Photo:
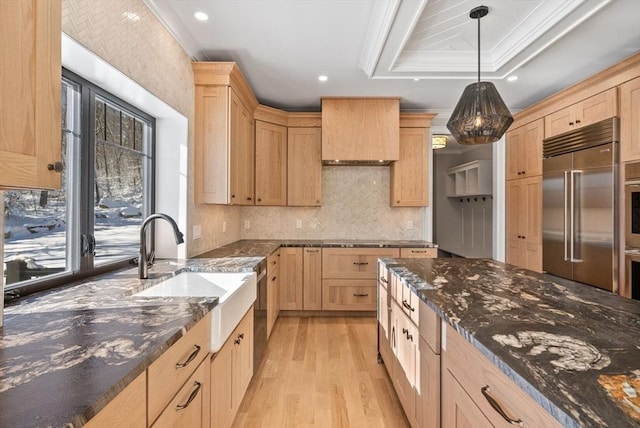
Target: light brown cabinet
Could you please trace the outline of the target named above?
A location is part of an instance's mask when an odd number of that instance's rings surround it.
[[[422,301],[419,301],[419,327],[420,339],[418,347],[418,362],[419,366],[416,371],[416,384],[420,386],[416,390],[416,418],[420,427],[425,428],[433,428],[440,427],[441,380],[440,347],[441,321],[437,314]]]
[[[231,427],[254,372],[253,361],[253,344],[254,336],[253,313],[253,305],[229,337],[221,349],[212,357],[210,365],[211,371],[211,390],[210,399],[211,427],[222,428]]]
[[[544,117],[545,122],[544,126],[545,138],[549,138],[602,120],[616,116],[618,113],[617,88],[614,87],[550,114]]]
[[[245,205],[254,205],[255,139],[255,127],[253,113],[258,103],[236,64],[231,62],[196,62],[192,64],[196,86],[195,95],[194,194],[197,203]]]
[[[303,252],[303,310],[322,310],[322,254],[320,248],[305,248]]]
[[[3,41],[3,47],[0,51],[0,91],[3,107],[0,111],[0,136],[0,189],[15,188],[40,188],[53,189],[61,187],[61,174],[52,169],[55,163],[61,161],[61,30],[62,15],[60,0],[41,1],[37,0],[0,1],[0,37]]]
[[[534,176],[542,175],[542,142],[544,138],[544,119],[537,120],[507,132],[506,151],[506,179],[509,180]]]
[[[506,262],[530,270],[541,272],[542,268],[542,176],[537,176],[523,179],[507,181],[506,190],[506,240],[507,247]]]
[[[437,248],[426,248],[418,247],[414,248],[404,247],[400,249],[400,258],[437,258]]]
[[[210,336],[211,314],[208,314],[202,319],[148,368],[147,386],[148,390],[148,420],[150,424],[156,420],[191,376],[200,362],[204,360],[210,349]]]
[[[443,414],[442,425],[448,427],[477,426],[510,426],[507,417],[516,425],[535,427],[560,427],[561,425],[520,388],[451,327],[447,325],[446,332],[446,349],[442,352],[443,388],[442,410]],[[503,416],[494,407],[502,408]]]
[[[399,160],[399,98],[322,98],[322,160],[367,160],[371,161],[384,160]]]
[[[210,421],[209,415],[210,391],[210,364],[206,360],[201,362],[199,366],[171,400],[159,417],[150,427],[154,428],[177,427],[202,428],[208,428]]]
[[[283,206],[287,205],[287,127],[258,120],[257,119],[255,127],[255,189],[256,205]]]
[[[401,128],[399,132],[399,159],[391,165],[390,170],[391,181],[390,188],[390,201],[392,207],[408,207],[429,206],[429,200],[428,190],[429,186],[428,153],[429,147],[427,143],[428,128]]]
[[[283,247],[280,250],[280,279],[279,283],[280,293],[279,297],[280,301],[279,304],[281,310],[303,310],[303,248]]]
[[[279,289],[280,285],[280,249],[278,249],[267,258],[267,337],[269,337],[279,314],[280,306],[279,297],[280,299],[280,293]]]
[[[287,206],[320,206],[322,201],[322,170],[321,147],[321,128],[288,128],[288,135],[287,171],[288,179],[287,187],[288,199]]]
[[[632,161],[636,161],[640,160],[640,76],[620,86],[620,158],[622,162]]]
[[[124,426],[134,428],[145,428],[147,423],[146,404],[147,399],[146,380],[146,371],[141,374],[120,393],[85,425],[85,428],[120,427]]]

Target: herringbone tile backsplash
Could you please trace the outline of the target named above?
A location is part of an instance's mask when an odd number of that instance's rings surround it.
[[[400,239],[422,239],[424,208],[391,208],[389,203],[390,177],[389,167],[328,166],[323,168],[323,201],[321,207],[243,207],[241,219],[250,221],[250,229],[242,229],[242,239]],[[302,220],[302,229],[296,229],[296,220]],[[412,221],[413,229],[407,229],[407,221]]]

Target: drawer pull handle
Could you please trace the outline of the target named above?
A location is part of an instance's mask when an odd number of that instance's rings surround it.
[[[380,277],[380,281],[384,283],[388,284],[388,280],[386,278],[382,277]]]
[[[200,390],[202,385],[199,381],[194,381],[194,387],[195,387],[192,391],[187,400],[184,404],[180,404],[176,405],[176,410],[179,411],[187,408],[196,397]]]
[[[404,334],[408,341],[409,340],[413,341],[413,335],[409,334],[409,330],[403,327],[402,332]]]
[[[368,296],[368,293],[353,293],[353,296],[358,297],[364,297]]]
[[[488,385],[481,388],[482,393],[493,409],[502,416],[504,420],[513,425],[524,426],[522,419],[512,419],[506,412],[502,407],[500,403],[493,397],[492,397],[490,393],[490,389]]]
[[[406,300],[403,300],[402,303],[403,307],[413,312],[416,310],[408,304]]]
[[[426,253],[429,251],[425,250],[411,250],[412,253]]]
[[[199,352],[200,352],[201,348],[199,345],[194,345],[194,349],[193,351],[186,360],[185,362],[181,363],[176,363],[175,367],[177,368],[175,369],[183,368],[187,366],[195,359]]]
[[[316,250],[307,249],[306,251],[310,253],[317,253],[320,251],[316,249]]]
[[[353,262],[354,265],[367,265],[370,263],[366,262]]]

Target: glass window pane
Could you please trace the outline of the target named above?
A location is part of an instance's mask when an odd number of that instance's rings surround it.
[[[62,160],[64,167],[62,174],[62,186],[60,190],[46,191],[35,190],[15,191],[4,191],[5,216],[4,225],[4,273],[6,277],[6,285],[10,287],[19,282],[39,278],[73,269],[74,263],[67,250],[68,233],[71,233],[69,208],[72,204],[70,200],[73,190],[69,185],[73,168],[70,162],[70,154],[76,149],[79,135],[79,91],[76,85],[63,80],[62,89]]]

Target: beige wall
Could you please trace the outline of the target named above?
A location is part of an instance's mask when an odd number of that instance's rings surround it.
[[[251,229],[242,229],[242,237],[248,239],[274,238],[295,239],[422,239],[424,208],[391,208],[389,202],[389,185],[390,167],[330,166],[323,168],[323,202],[321,207],[247,207],[242,209],[242,219],[250,221]],[[302,222],[302,229],[296,229],[296,222],[299,218]],[[407,221],[413,222],[413,229],[407,229]]]
[[[141,0],[63,0],[62,30],[67,34],[185,116],[189,122],[189,166],[193,165],[194,82],[190,58]],[[187,237],[187,256],[193,256],[236,240],[240,238],[240,207],[198,205],[193,203],[193,174],[190,166],[188,204],[188,230],[184,231]],[[202,225],[202,239],[193,241],[191,230],[193,225]],[[226,233],[222,233],[222,221],[227,223]]]

